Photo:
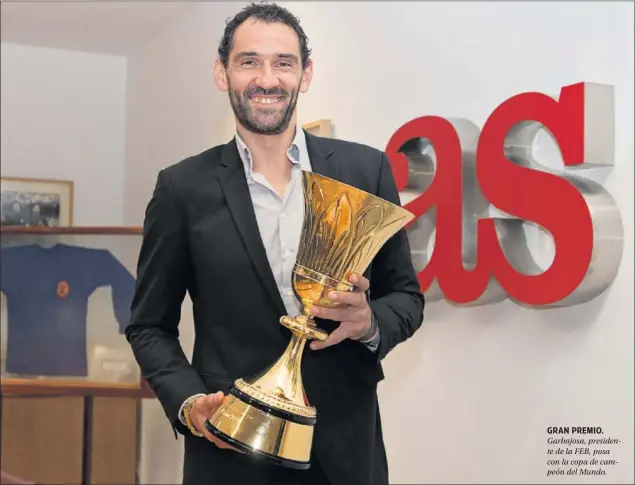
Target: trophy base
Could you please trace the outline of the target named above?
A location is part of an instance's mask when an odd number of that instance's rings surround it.
[[[240,379],[235,382],[225,400],[210,419],[205,424],[208,431],[224,442],[256,458],[275,465],[302,470],[310,468],[310,458],[314,427],[316,420],[315,416],[300,415],[265,403],[240,390],[251,387]]]

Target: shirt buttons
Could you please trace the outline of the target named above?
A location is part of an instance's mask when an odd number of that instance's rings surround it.
[[[287,290],[286,293],[288,296],[293,296],[293,294],[294,294],[292,290]]]

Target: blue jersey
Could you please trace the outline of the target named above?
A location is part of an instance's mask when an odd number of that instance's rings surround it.
[[[135,283],[135,279],[108,250],[57,244],[51,248],[35,245],[10,246],[1,250],[0,265],[0,290],[6,295],[8,320],[7,339],[6,372],[26,376],[57,376],[80,377],[87,375],[87,352],[86,347],[88,298],[97,288],[110,285],[114,308],[114,313],[119,326],[119,332],[123,333],[128,323]]]

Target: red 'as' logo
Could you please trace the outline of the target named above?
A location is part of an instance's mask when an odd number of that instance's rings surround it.
[[[444,297],[453,302],[467,304],[481,299],[493,281],[500,285],[503,296],[528,305],[574,304],[589,300],[605,289],[615,277],[621,258],[621,219],[613,198],[599,185],[576,184],[571,177],[536,169],[525,162],[530,156],[513,149],[523,130],[539,124],[549,132],[559,147],[565,168],[593,162],[606,166],[613,165],[612,150],[589,149],[591,143],[613,138],[612,93],[611,87],[578,83],[563,88],[558,99],[539,93],[523,93],[506,100],[492,112],[479,134],[477,128],[472,161],[468,163],[457,125],[442,117],[425,116],[408,121],[393,134],[386,149],[399,192],[412,185],[413,159],[409,154],[413,141],[424,139],[433,146],[437,161],[433,178],[422,193],[405,205],[417,217],[408,226],[410,231],[423,215],[434,209],[435,242],[433,252],[418,275],[422,290],[427,290],[436,282]],[[501,220],[483,215],[474,218],[476,245],[473,261],[467,266],[463,258],[465,223],[465,169],[470,163],[475,172],[476,184],[487,203],[520,222],[529,221],[547,230],[555,243],[555,259],[545,271],[524,274],[514,262],[501,239]],[[606,247],[597,233],[608,225],[617,227],[611,237],[620,244]],[[589,207],[590,196],[604,196],[602,210],[594,214]],[[592,267],[597,263],[606,263],[604,267]]]

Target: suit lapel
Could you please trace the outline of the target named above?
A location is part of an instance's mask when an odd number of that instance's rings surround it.
[[[235,138],[225,146],[221,159],[221,168],[219,176],[219,181],[223,191],[234,222],[263,285],[273,300],[276,307],[283,315],[287,313],[277,287],[260,233],[246,179],[243,165],[239,155]]]
[[[305,135],[308,152],[313,172],[334,179],[339,180],[339,167],[331,157],[334,153],[329,146],[328,140],[312,135],[305,131]]]

